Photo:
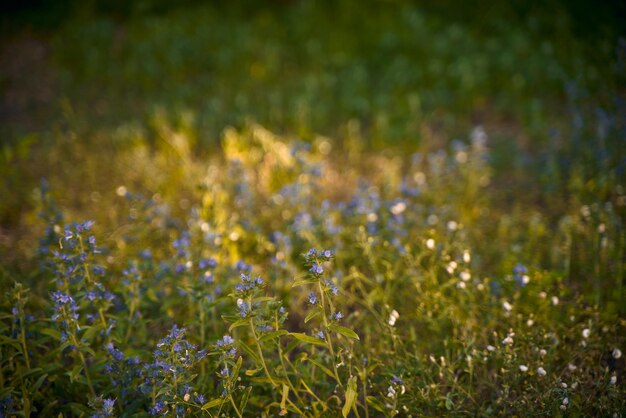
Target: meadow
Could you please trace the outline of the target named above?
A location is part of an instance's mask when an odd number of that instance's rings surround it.
[[[62,13],[49,1],[39,9],[13,11],[11,21],[3,20],[0,48],[1,133],[0,169],[0,417],[62,416],[121,417],[166,416],[245,417],[598,416],[626,416],[626,36],[608,5],[591,10],[591,3],[550,1],[541,6],[516,1],[483,9],[472,3],[388,1],[183,2],[176,6],[162,1],[77,3],[65,0]]]

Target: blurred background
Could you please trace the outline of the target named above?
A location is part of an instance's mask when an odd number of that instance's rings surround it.
[[[514,1],[489,3],[474,1],[325,1],[291,0],[219,2],[147,0],[139,1],[31,0],[2,5],[0,53],[0,253],[8,266],[30,251],[29,237],[36,234],[35,190],[44,176],[69,216],[97,218],[106,224],[119,185],[175,198],[192,199],[195,186],[187,168],[218,155],[225,127],[242,129],[255,122],[288,140],[314,141],[328,137],[337,153],[363,152],[414,153],[448,148],[457,139],[467,139],[470,131],[481,125],[489,136],[489,164],[494,173],[490,193],[494,207],[529,220],[534,210],[542,213],[548,232],[563,216],[587,205],[600,211],[610,203],[612,222],[622,228],[626,203],[624,193],[626,134],[626,3],[583,0]]]

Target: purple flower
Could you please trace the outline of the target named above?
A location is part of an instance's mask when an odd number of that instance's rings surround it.
[[[313,263],[313,264],[309,271],[317,275],[321,275],[323,272],[324,271],[322,266],[321,265],[317,263]]]
[[[230,336],[228,335],[224,335],[224,337],[216,342],[217,347],[223,347],[228,346],[234,343],[234,339]]]
[[[313,305],[317,303],[318,300],[315,293],[312,291],[311,291],[308,298],[308,302]]]

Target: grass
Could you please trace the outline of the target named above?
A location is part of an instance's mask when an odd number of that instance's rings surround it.
[[[6,296],[0,303],[0,411],[6,416],[276,416],[462,416],[471,415],[620,416],[624,410],[626,196],[624,189],[624,50],[617,26],[598,24],[579,34],[580,14],[555,2],[542,9],[512,3],[462,18],[429,2],[419,7],[409,2],[267,3],[235,5],[199,4],[169,8],[154,0],[143,10],[88,2],[55,25],[12,32],[3,45],[9,51],[23,51],[3,71],[4,106],[12,112],[2,127],[0,229],[0,282]]]

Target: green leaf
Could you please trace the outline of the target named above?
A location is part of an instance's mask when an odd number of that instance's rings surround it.
[[[46,374],[45,372],[44,374],[40,376],[31,389],[31,393],[32,395],[36,394],[39,389],[45,380],[48,376],[47,372]]]
[[[229,330],[229,332],[232,332],[233,329],[240,327],[245,326],[249,324],[249,320],[247,319],[239,319],[230,325]]]
[[[346,327],[335,324],[329,324],[327,328],[332,331],[336,332],[346,337],[351,338],[356,340],[360,340],[359,336],[352,330]]]
[[[357,377],[355,375],[349,379],[346,391],[345,397],[345,401],[344,405],[342,409],[342,414],[344,418],[346,418],[355,403],[357,396],[357,380],[356,382]]]
[[[297,281],[292,284],[292,288],[295,287],[296,287],[309,284],[313,284],[317,283],[317,280],[301,280]]]
[[[319,339],[302,333],[290,333],[290,335],[303,342],[314,345],[322,346],[326,346],[326,345],[325,341]]]
[[[333,379],[335,379],[335,377],[331,370],[326,367],[317,361],[313,359],[309,358],[306,358],[306,360],[312,363],[319,368],[326,374]]]
[[[264,334],[258,339],[262,341],[265,340],[272,339],[280,337],[280,336],[289,334],[289,332],[285,330],[278,330],[276,331],[272,331],[264,333]]]
[[[257,365],[261,365],[261,361],[257,353],[254,352],[254,350],[242,341],[240,341],[240,346],[253,360]]]
[[[243,394],[241,397],[240,405],[239,406],[239,410],[243,413],[244,410],[246,406],[252,390],[252,387],[249,387],[245,389]]]
[[[208,410],[208,409],[216,407],[220,405],[224,402],[224,399],[218,398],[216,399],[214,399],[206,403],[202,406],[202,410]]]
[[[255,303],[259,303],[271,301],[275,300],[275,298],[273,297],[265,296],[261,296],[263,297],[258,297],[253,299],[252,302]]]
[[[51,337],[56,340],[60,340],[61,336],[60,332],[58,330],[50,328],[45,328],[41,330],[40,329],[40,333],[48,336]]]
[[[250,369],[245,371],[245,375],[248,376],[254,376],[254,375],[264,369],[261,367],[260,367],[256,369]]]
[[[321,313],[321,308],[317,307],[314,309],[305,317],[304,322],[307,323],[312,319],[317,316]]]
[[[374,397],[372,396],[367,396],[366,400],[367,404],[371,406],[378,411],[382,413],[385,413],[385,408],[383,404]]]

